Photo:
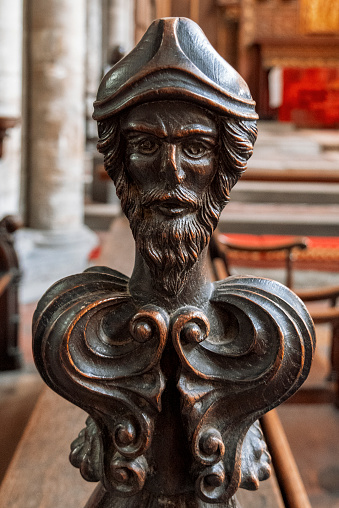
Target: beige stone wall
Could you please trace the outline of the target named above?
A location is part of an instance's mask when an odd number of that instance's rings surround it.
[[[21,117],[21,105],[22,33],[22,0],[0,0],[0,117]],[[13,129],[7,131],[7,136],[4,141],[3,150],[3,156],[0,160],[0,218],[7,214],[14,213],[18,213],[19,207],[20,175],[20,158],[21,136],[21,128],[20,124]]]

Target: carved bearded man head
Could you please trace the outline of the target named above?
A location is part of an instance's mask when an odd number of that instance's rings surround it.
[[[247,86],[237,72],[216,53],[198,26],[186,18],[166,18],[153,23],[136,48],[116,65],[104,78],[99,90],[93,117],[98,121],[99,142],[97,147],[104,156],[106,170],[114,182],[123,210],[129,221],[137,247],[149,267],[155,283],[160,283],[169,294],[179,293],[185,281],[185,276],[206,247],[229,197],[229,192],[246,168],[257,134],[254,104]]]

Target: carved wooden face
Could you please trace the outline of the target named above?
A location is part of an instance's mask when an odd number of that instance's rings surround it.
[[[140,105],[127,112],[121,119],[121,131],[126,141],[125,166],[128,176],[137,187],[142,195],[150,195],[154,198],[148,203],[150,211],[158,217],[162,216],[164,220],[184,216],[193,212],[201,195],[206,191],[214,176],[218,165],[218,129],[217,124],[213,116],[198,106],[177,101],[160,101]]]

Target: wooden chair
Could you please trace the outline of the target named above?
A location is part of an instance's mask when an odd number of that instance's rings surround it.
[[[315,303],[315,306],[308,305],[309,310],[315,325],[322,324],[329,324],[331,328],[330,370],[328,378],[328,382],[334,382],[335,389],[334,393],[330,388],[326,389],[321,388],[317,389],[309,389],[309,393],[305,392],[305,401],[303,392],[301,389],[300,394],[296,394],[295,402],[308,402],[308,398],[313,402],[321,403],[332,401],[339,409],[339,286],[329,286],[315,289],[295,290],[296,294],[307,304]]]
[[[315,289],[299,290],[293,288],[293,263],[296,250],[306,249],[308,244],[307,238],[301,237],[296,237],[289,241],[273,242],[269,245],[256,246],[233,242],[226,236],[216,232],[213,236],[210,246],[210,257],[212,264],[212,270],[215,278],[227,277],[233,274],[228,255],[229,251],[254,252],[276,252],[281,251],[285,253],[284,266],[286,275],[285,284],[289,287],[307,304],[312,318],[315,324],[330,324],[331,330],[330,374],[327,381],[336,383],[334,392],[329,382],[325,387],[313,388],[304,388],[298,391],[291,400],[296,403],[317,403],[332,402],[339,408],[339,286],[320,287]]]
[[[248,245],[244,243],[238,243],[233,241],[225,235],[215,233],[212,238],[210,244],[210,253],[211,259],[220,258],[224,264],[227,276],[229,276],[233,274],[230,264],[228,253],[228,251],[233,251],[253,253],[267,253],[280,252],[284,253],[284,265],[286,276],[285,281],[285,285],[291,289],[293,286],[293,264],[295,251],[307,249],[308,243],[308,239],[305,237],[295,237],[290,240],[277,241],[264,245]]]

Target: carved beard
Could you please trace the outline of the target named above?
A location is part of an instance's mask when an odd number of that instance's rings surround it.
[[[225,199],[218,200],[211,185],[202,197],[198,198],[195,194],[179,186],[173,192],[163,191],[157,189],[147,194],[140,194],[139,190],[129,182],[125,175],[125,171],[122,171],[117,182],[117,189],[121,202],[123,210],[129,220],[131,229],[138,249],[150,270],[154,287],[160,284],[168,294],[173,295],[180,293],[186,281],[188,273],[197,261],[201,252],[208,244],[211,236],[218,222],[220,214],[225,204]],[[150,205],[157,201],[161,201],[164,197],[176,199],[191,209],[192,213],[180,217],[160,218],[151,211]],[[223,193],[228,195],[228,184]]]

